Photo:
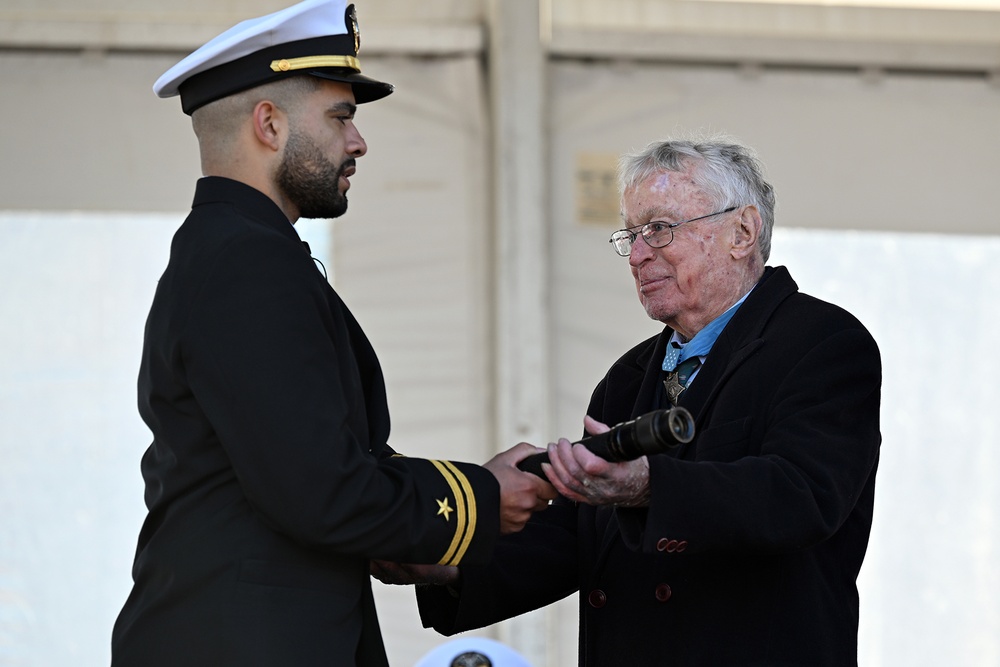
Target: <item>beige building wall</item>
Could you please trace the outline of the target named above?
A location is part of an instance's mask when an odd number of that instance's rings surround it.
[[[428,0],[359,0],[364,71],[398,85],[393,97],[360,109],[357,121],[369,145],[352,185],[350,213],[335,222],[309,225],[310,243],[378,349],[387,376],[397,450],[480,462],[517,440],[577,436],[588,394],[614,357],[658,328],[638,308],[627,269],[606,245],[618,202],[606,179],[618,153],[677,132],[724,131],[758,148],[779,194],[778,225],[795,229],[786,261],[809,262],[801,274],[835,277],[844,294],[864,290],[878,253],[866,264],[845,264],[844,252],[864,258],[853,232],[909,242],[913,234],[949,234],[964,244],[994,244],[1000,225],[991,196],[1000,158],[1000,12],[919,10],[698,0]],[[106,662],[111,623],[128,589],[128,565],[142,513],[137,461],[148,438],[134,410],[134,376],[143,319],[172,227],[184,217],[199,173],[196,143],[176,100],[157,100],[151,82],[185,53],[239,20],[282,8],[281,1],[107,0],[1,0],[0,5],[0,94],[6,112],[0,131],[0,270],[7,288],[1,297],[0,462],[0,508],[0,664],[92,664]],[[515,646],[540,667],[575,663],[576,608],[575,599],[486,632]],[[863,665],[919,664],[903,633],[882,629],[889,621],[922,627],[918,603],[886,604],[886,590],[869,583],[878,605],[867,607],[862,589]],[[384,630],[392,664],[408,665],[442,638],[419,627],[410,590],[378,587]],[[913,534],[897,532],[865,575],[867,583],[890,577],[894,550]],[[897,497],[885,524],[918,525]],[[979,614],[976,637],[1000,634],[998,615]],[[87,461],[82,487],[107,489],[108,496],[57,483],[78,470]],[[115,399],[81,404],[79,376],[94,380],[86,388]],[[932,310],[918,295],[884,290],[885,298]],[[59,459],[23,453],[28,439],[59,452]],[[523,66],[537,50],[539,71],[504,70],[505,63]],[[948,636],[937,642],[942,654],[968,636]],[[1000,656],[996,643],[976,638],[985,656]],[[916,474],[933,476],[931,451]],[[957,557],[947,568],[974,570]],[[44,553],[44,569],[27,565]],[[995,541],[979,550],[997,556]],[[897,342],[879,339],[886,352]]]

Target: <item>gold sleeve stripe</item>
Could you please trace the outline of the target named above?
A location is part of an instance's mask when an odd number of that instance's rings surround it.
[[[271,62],[270,67],[274,72],[280,72],[321,67],[330,67],[345,68],[360,72],[360,62],[356,57],[343,55],[330,55],[328,56],[310,56],[295,58],[275,60]]]
[[[477,508],[475,496],[473,489],[467,477],[450,461],[443,461],[444,465],[453,473],[464,491],[465,497],[465,504],[468,512],[467,525],[464,537],[458,551],[453,560],[453,564],[457,565],[464,556],[474,536],[477,524]]]
[[[444,461],[430,460],[435,466],[448,483],[454,495],[456,503],[456,531],[454,537],[445,554],[438,563],[442,565],[457,565],[464,556],[474,534],[476,521],[476,510],[474,494],[466,476],[450,462]]]
[[[465,499],[457,480],[452,475],[450,469],[446,467],[442,461],[431,460],[432,464],[437,468],[450,486],[456,502],[456,531],[452,541],[444,555],[439,561],[438,565],[452,565],[457,564],[453,559],[466,529],[466,512]]]

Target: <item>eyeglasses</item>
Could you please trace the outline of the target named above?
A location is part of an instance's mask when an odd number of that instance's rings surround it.
[[[636,228],[618,230],[614,232],[609,240],[617,254],[623,257],[628,257],[637,238],[641,235],[645,243],[652,248],[662,248],[668,246],[673,240],[673,230],[683,224],[723,214],[736,210],[739,207],[733,206],[717,212],[678,222],[653,221]]]

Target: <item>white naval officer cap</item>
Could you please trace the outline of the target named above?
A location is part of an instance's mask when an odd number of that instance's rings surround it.
[[[416,662],[414,667],[531,667],[530,663],[521,655],[509,647],[497,641],[482,637],[464,637],[451,640],[432,649]]]
[[[380,99],[393,92],[393,85],[362,76],[358,54],[360,35],[354,5],[347,5],[345,0],[305,0],[295,5],[265,16],[244,21],[219,35],[193,52],[164,73],[154,84],[153,91],[162,99],[180,94],[183,111],[188,115],[201,106],[243,90],[291,76],[305,74],[350,84],[358,104]]]

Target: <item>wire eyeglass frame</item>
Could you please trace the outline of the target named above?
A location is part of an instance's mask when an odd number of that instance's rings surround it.
[[[736,210],[739,206],[733,206],[723,210],[690,219],[677,222],[652,221],[635,228],[628,228],[615,231],[610,237],[609,242],[619,256],[630,257],[632,247],[639,236],[643,238],[644,242],[652,248],[662,248],[671,244],[674,238],[673,230],[681,225],[730,212]]]

